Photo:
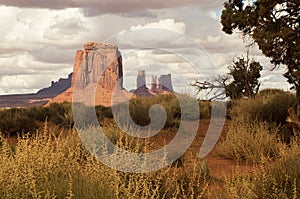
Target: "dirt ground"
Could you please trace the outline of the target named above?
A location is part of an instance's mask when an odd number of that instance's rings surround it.
[[[210,175],[212,180],[208,188],[215,190],[216,188],[220,188],[225,179],[230,177],[236,174],[244,174],[253,172],[254,168],[252,165],[239,164],[236,162],[222,157],[218,154],[217,145],[225,139],[230,126],[230,120],[226,120],[220,137],[216,146],[212,150],[205,158],[207,158]],[[199,155],[199,151],[201,147],[208,130],[210,124],[210,120],[200,120],[197,135],[189,149],[186,153],[189,153],[193,155]],[[174,132],[163,132],[158,138],[155,142],[159,146],[158,148],[171,141],[174,136]],[[188,125],[196,125],[192,123]]]

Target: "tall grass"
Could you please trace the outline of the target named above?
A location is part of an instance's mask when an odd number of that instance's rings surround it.
[[[285,123],[286,118],[288,114],[288,108],[294,105],[295,101],[295,95],[291,94],[291,93],[276,89],[268,89],[260,92],[255,98],[241,99],[231,102],[230,116],[232,120],[230,129],[229,130],[224,141],[218,147],[220,154],[227,158],[240,162],[254,164],[260,163],[262,159],[273,159],[279,157],[279,150],[283,143],[281,142],[289,142],[293,135],[291,131]]]
[[[79,139],[74,132],[63,137],[57,136],[46,128],[43,133],[38,133],[31,137],[27,136],[19,137],[17,146],[11,148],[3,137],[0,143],[2,143],[0,157],[0,198],[66,198],[75,195],[75,198],[113,198],[113,192],[109,189],[109,185],[101,182],[107,178],[106,173],[107,169],[95,161],[84,149],[81,145]],[[95,172],[100,170],[103,172]]]
[[[232,101],[231,103],[232,109],[231,107],[230,115],[234,121],[235,119],[239,120],[243,119],[243,120],[247,119],[250,121],[258,120],[257,121],[274,123],[281,124],[285,123],[285,121],[288,115],[288,108],[292,107],[296,105],[296,96],[291,93],[276,89],[266,89],[257,94],[254,98],[243,99]]]
[[[300,183],[300,151],[299,138],[291,133],[285,124],[285,120],[288,114],[287,110],[295,105],[296,100],[293,94],[279,90],[268,89],[261,92],[254,98],[244,99],[232,102],[231,115],[232,121],[231,126],[224,141],[218,145],[218,152],[223,156],[241,163],[245,163],[254,164],[254,172],[246,174],[239,173],[231,177],[227,177],[222,187],[224,189],[218,194],[217,198],[260,198],[264,199],[271,198],[299,198]]]
[[[300,183],[300,166],[299,168],[300,160],[300,149],[299,142],[294,140],[290,146],[283,146],[280,150],[280,156],[277,160],[273,162],[269,162],[265,161],[260,166],[256,168],[254,174],[242,175],[240,174],[226,180],[223,188],[223,192],[219,196],[218,198],[247,198],[252,199],[256,198],[269,199],[275,198],[274,199],[280,198],[285,199],[294,199],[299,198]]]
[[[282,145],[277,136],[278,129],[270,124],[259,122],[248,122],[243,120],[241,121],[233,121],[224,141],[218,145],[218,150],[220,155],[229,159],[235,160],[240,163],[245,163],[256,164],[261,162],[263,158],[273,159],[279,156],[279,150]]]
[[[123,112],[125,111],[130,113],[130,116],[135,123],[140,126],[144,126],[148,125],[151,121],[150,122],[149,111],[150,107],[157,104],[161,105],[164,109],[167,117],[164,125],[164,129],[177,128],[179,127],[182,115],[182,110],[184,110],[185,116],[184,120],[199,120],[199,115],[198,111],[191,108],[195,108],[190,104],[196,102],[194,98],[186,94],[175,95],[170,93],[169,95],[160,95],[153,97],[140,97],[133,99],[129,100],[129,107],[126,107],[126,104],[118,104],[113,107],[114,112],[114,116],[122,115],[128,115]],[[202,118],[209,119],[211,112],[210,102],[200,101],[197,103],[199,104],[200,116]],[[124,119],[116,118],[120,120],[120,124],[125,122],[123,120],[127,121],[127,118]],[[179,104],[181,100],[182,104]]]
[[[81,198],[169,198],[203,198],[210,178],[206,161],[195,159],[184,162],[182,167],[169,166],[156,172],[141,174],[128,173],[117,171],[102,164],[83,147],[77,133],[73,131],[58,133],[54,130],[48,128],[47,123],[42,132],[38,132],[30,137],[25,135],[18,138],[18,142],[16,146],[10,146],[4,137],[1,137],[0,154],[0,198]],[[123,139],[118,140],[115,138],[117,143],[123,146],[134,141],[127,141]],[[130,144],[127,148],[134,148],[138,146]],[[118,136],[118,132],[113,136]]]

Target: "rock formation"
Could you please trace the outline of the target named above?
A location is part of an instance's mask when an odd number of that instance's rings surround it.
[[[156,93],[158,91],[157,88],[157,76],[152,75],[151,82],[151,90],[150,88],[151,92]]]
[[[74,73],[72,73],[68,75],[68,78],[61,78],[57,81],[56,82],[52,81],[50,87],[44,88],[38,91],[36,94],[42,96],[47,96],[48,98],[52,98],[67,90],[67,89],[71,87],[72,78],[72,74]]]
[[[163,91],[168,91],[173,92],[172,82],[171,78],[171,74],[167,74],[169,75],[161,75],[158,80],[158,90]]]
[[[149,94],[148,88],[146,86],[146,75],[144,70],[140,70],[138,71],[137,80],[137,86],[136,91],[135,89],[133,93],[137,96],[153,96],[150,92]]]
[[[144,70],[140,70],[138,71],[137,82],[137,86],[138,90],[140,88],[146,88],[146,77],[145,72]]]
[[[137,89],[132,94],[126,91],[123,87],[123,71],[122,58],[117,46],[115,45],[92,42],[88,42],[84,45],[84,49],[76,51],[73,74],[70,74],[67,79],[60,78],[57,82],[52,82],[50,87],[42,89],[36,93],[23,95],[12,95],[0,96],[0,107],[17,107],[36,106],[48,104],[55,102],[61,103],[64,102],[82,102],[88,105],[97,105],[110,106],[115,103],[121,102],[137,96],[154,96],[160,94],[169,94],[174,92],[172,86],[171,75],[152,76],[150,89],[147,88],[146,83],[146,76],[145,71],[142,70],[138,71],[137,84]]]
[[[71,88],[70,88],[50,101],[49,103],[58,102],[83,102],[88,105],[96,105],[111,106],[112,102],[113,92],[115,97],[114,102],[117,102],[119,97],[120,99],[129,97],[129,93],[123,89],[123,81],[122,83],[123,74],[122,57],[116,45],[99,43],[89,42],[84,45],[84,50],[79,50],[76,52],[73,76]]]
[[[171,75],[171,74],[166,75],[162,75],[158,77],[153,75],[152,74],[151,83],[151,87],[149,90],[146,86],[146,77],[145,72],[144,70],[140,70],[138,71],[137,82],[137,88],[133,93],[137,96],[154,96],[160,94],[170,94],[174,92],[172,84]]]

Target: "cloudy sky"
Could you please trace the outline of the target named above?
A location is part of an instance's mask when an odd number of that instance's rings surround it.
[[[125,74],[124,79],[124,86],[129,90],[135,87],[135,75],[138,69],[145,69],[147,73],[147,81],[150,82],[150,75],[157,75],[172,72],[175,90],[177,85],[180,92],[185,92],[185,87],[193,79],[204,79],[217,74],[226,73],[226,67],[235,56],[245,55],[246,51],[241,37],[237,34],[227,35],[221,31],[220,16],[224,0],[186,0],[168,1],[154,0],[150,1],[132,0],[123,1],[119,0],[53,0],[49,1],[43,0],[0,0],[0,95],[16,93],[30,93],[35,92],[41,88],[50,86],[51,81],[55,81],[62,77],[66,78],[72,71],[76,49],[82,49],[85,41],[94,41],[115,43],[119,46],[123,56]],[[254,47],[250,52],[252,56],[264,66],[262,81],[262,88],[275,87],[287,90],[289,86],[281,75],[284,70],[271,71],[272,66],[266,58]]]

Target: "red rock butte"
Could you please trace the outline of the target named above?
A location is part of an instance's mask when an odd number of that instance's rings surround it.
[[[134,91],[133,93],[137,96],[152,96],[169,94],[173,94],[174,92],[172,84],[171,75],[171,74],[156,76],[152,75],[151,80],[151,85],[150,89],[146,87],[146,73],[144,70],[140,70],[138,71],[137,80],[137,87]]]
[[[96,105],[110,106],[113,104],[124,100],[125,99],[129,99],[133,96],[123,88],[123,72],[122,57],[116,45],[93,42],[87,42],[84,46],[84,50],[78,50],[76,53],[71,87],[62,93],[50,100],[48,104],[56,102],[60,103],[65,102],[81,102],[87,105]]]

